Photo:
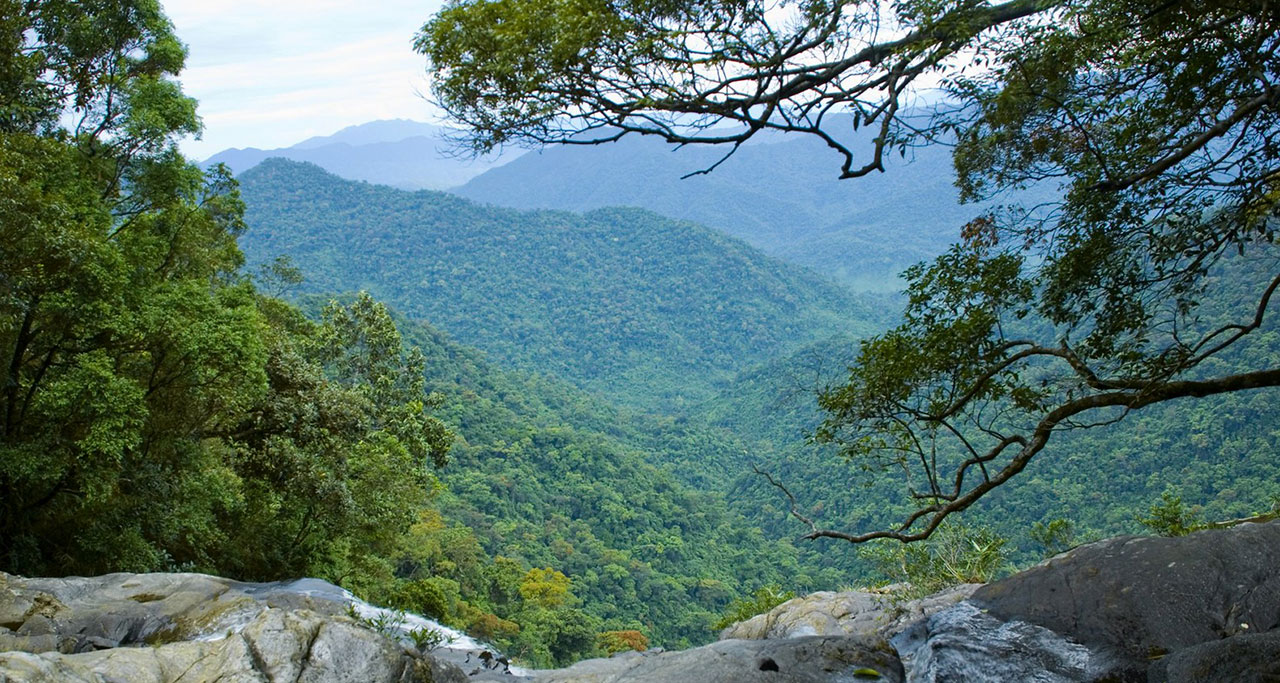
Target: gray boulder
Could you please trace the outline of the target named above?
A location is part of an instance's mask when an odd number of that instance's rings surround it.
[[[961,584],[922,598],[908,600],[901,597],[907,586],[902,583],[879,590],[832,592],[818,592],[790,600],[767,612],[729,626],[720,635],[720,639],[767,639],[817,635],[852,635],[888,638],[904,629],[909,625],[956,604],[970,596],[982,584]]]
[[[983,587],[973,594],[972,603],[999,621],[1029,623],[1048,629],[1089,648],[1093,653],[1093,675],[1116,680],[1144,680],[1151,663],[1187,648],[1252,633],[1264,633],[1280,626],[1280,522],[1245,524],[1230,529],[1203,531],[1179,538],[1119,537],[1079,547],[1021,573]]]
[[[1273,683],[1280,680],[1280,629],[1263,634],[1243,634],[1224,639],[1202,643],[1178,651],[1156,662],[1148,672],[1148,681],[1155,683],[1163,681],[1176,681],[1182,683]]]
[[[883,640],[843,636],[811,636],[774,640],[722,640],[705,646],[682,651],[634,653],[605,659],[585,660],[565,669],[535,672],[533,680],[549,683],[717,683],[815,683],[834,681],[899,683],[904,680],[902,666],[889,644]]]

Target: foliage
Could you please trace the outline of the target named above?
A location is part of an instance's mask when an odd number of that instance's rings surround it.
[[[1143,526],[1159,535],[1173,537],[1185,535],[1206,526],[1195,511],[1185,506],[1180,495],[1172,488],[1167,488],[1161,495],[1160,500],[1152,504],[1148,511],[1147,515],[1138,519]]]
[[[452,643],[456,639],[442,630],[425,627],[419,627],[407,631],[406,635],[420,652],[429,652]]]
[[[422,356],[405,352],[385,310],[364,296],[349,307],[335,306],[319,325],[255,289],[242,272],[237,238],[245,228],[238,190],[223,168],[205,174],[178,155],[175,139],[199,131],[194,105],[174,81],[186,56],[156,1],[89,3],[51,1],[3,4],[4,51],[0,53],[0,260],[0,347],[7,371],[0,402],[0,568],[32,574],[188,569],[232,574],[244,579],[316,575],[357,586],[385,573],[395,541],[436,486],[430,467],[441,465],[453,436],[428,412],[440,403],[422,393]],[[274,274],[288,282],[296,275],[283,262]]]
[[[611,656],[616,653],[628,651],[644,652],[648,649],[649,641],[639,630],[625,630],[621,631],[608,631],[598,634],[598,647],[607,655]]]
[[[738,599],[731,603],[716,623],[713,628],[720,630],[737,623],[766,612],[783,603],[796,597],[794,592],[782,590],[776,583],[759,587],[750,597]]]
[[[846,380],[823,394],[821,406],[829,415],[815,434],[870,469],[904,471],[911,504],[896,521],[848,531],[821,527],[797,509],[812,538],[920,540],[1027,469],[1033,458],[1064,433],[1115,422],[1156,403],[1280,386],[1280,367],[1250,350],[1266,349],[1269,300],[1280,283],[1275,266],[1277,148],[1280,9],[1255,2],[1013,0],[1000,4],[922,1],[776,4],[675,1],[658,7],[634,1],[592,6],[570,32],[550,30],[533,17],[567,9],[514,0],[466,0],[449,4],[422,30],[417,47],[432,61],[436,96],[481,150],[512,141],[594,143],[638,131],[677,143],[740,144],[765,130],[815,134],[843,158],[842,178],[884,170],[883,157],[892,148],[952,141],[962,197],[976,202],[1049,180],[1062,196],[1044,205],[1010,205],[970,221],[950,252],[908,271],[908,303],[901,326],[865,343]],[[946,96],[925,115],[904,108],[922,78],[940,82]],[[828,113],[851,113],[854,126],[877,126],[867,159]],[[1233,269],[1246,296],[1231,301],[1216,274],[1230,253],[1246,265]]]
[[[1073,525],[1068,519],[1058,518],[1045,523],[1040,521],[1034,522],[1029,530],[1028,534],[1033,542],[1041,547],[1043,556],[1047,558],[1069,549],[1075,545],[1074,540],[1075,534]]]
[[[742,454],[719,440],[721,434],[690,424],[673,430],[673,420],[634,416],[611,407],[563,382],[541,376],[498,369],[476,351],[450,341],[443,333],[420,323],[397,320],[408,341],[424,350],[428,389],[461,399],[442,406],[440,416],[461,436],[441,477],[447,487],[400,540],[392,578],[367,596],[411,610],[411,604],[435,605],[439,620],[490,640],[507,654],[539,666],[551,666],[601,654],[599,634],[608,631],[639,631],[654,644],[678,648],[713,638],[712,625],[731,600],[765,582],[812,590],[851,579],[847,569],[801,564],[799,551],[789,543],[765,538],[718,494],[697,492],[657,464],[684,460],[683,471],[711,478],[694,464],[729,463]]]

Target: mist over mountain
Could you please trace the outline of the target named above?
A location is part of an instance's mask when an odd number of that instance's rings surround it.
[[[438,325],[464,343],[478,346],[502,363],[554,374],[622,403],[653,408],[678,407],[710,397],[717,385],[753,364],[815,340],[838,334],[865,334],[877,328],[880,314],[843,288],[806,270],[762,254],[745,243],[700,226],[638,209],[603,209],[584,214],[555,211],[520,211],[481,205],[449,194],[427,191],[410,192],[341,179],[311,165],[273,158],[240,176],[250,229],[240,242],[252,264],[288,254],[307,275],[306,291],[319,293],[365,289],[413,318]]]
[[[333,135],[312,137],[290,147],[267,150],[252,148],[223,150],[202,162],[205,167],[224,162],[237,175],[270,158],[277,157],[312,163],[341,177],[408,189],[444,189],[464,183],[471,178],[519,156],[520,149],[475,159],[458,155],[447,138],[453,133],[451,129],[431,124],[401,119],[375,121],[342,129]]]

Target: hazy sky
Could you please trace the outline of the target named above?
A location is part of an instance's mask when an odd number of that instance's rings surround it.
[[[203,140],[185,142],[183,151],[198,160],[229,147],[287,147],[310,136],[328,134],[346,126],[377,119],[400,118],[436,120],[433,110],[419,94],[426,92],[425,59],[411,50],[414,33],[440,6],[439,0],[228,0],[161,0],[180,37],[189,47],[188,65],[181,78],[186,93],[198,99],[205,130]]]

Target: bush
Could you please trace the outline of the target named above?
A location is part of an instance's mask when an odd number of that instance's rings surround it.
[[[721,630],[733,624],[763,613],[795,597],[794,591],[782,591],[778,585],[766,585],[757,589],[751,597],[735,600],[713,627],[716,630]]]

